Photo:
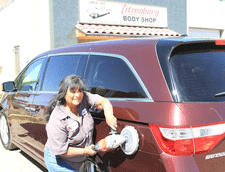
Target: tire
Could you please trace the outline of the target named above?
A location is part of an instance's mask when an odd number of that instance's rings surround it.
[[[7,119],[5,114],[2,109],[0,112],[0,131],[1,141],[4,148],[8,150],[12,150],[17,148],[12,142],[12,136],[11,136],[9,128]]]
[[[106,167],[99,156],[97,155],[93,157],[88,157],[82,166],[81,165],[80,172],[108,172],[107,168]]]

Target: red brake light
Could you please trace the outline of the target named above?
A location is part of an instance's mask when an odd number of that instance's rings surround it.
[[[223,139],[225,135],[223,134],[221,135],[211,136],[207,137],[197,138],[194,139],[195,145],[195,153],[198,154],[209,152],[211,150]]]
[[[149,125],[157,142],[163,151],[168,154],[175,155],[189,155],[194,154],[194,146],[193,139],[179,139],[175,140],[171,138],[172,139],[165,138],[162,133],[160,129],[163,126]]]
[[[217,45],[225,45],[225,40],[216,40],[215,43]]]
[[[204,153],[209,151],[212,149],[224,138],[225,134],[225,125],[224,123],[220,124],[213,124],[205,126],[183,127],[173,127],[175,128],[153,125],[149,124],[150,127],[155,137],[157,142],[163,151],[168,154],[175,155],[188,155]]]

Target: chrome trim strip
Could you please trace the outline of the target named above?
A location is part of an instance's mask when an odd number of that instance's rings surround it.
[[[113,98],[107,97],[108,100],[113,101],[123,101],[138,102],[154,102],[148,98]]]
[[[140,102],[154,102],[150,100],[151,99],[145,98],[114,98],[106,97],[108,100],[113,101],[125,101]],[[47,94],[56,94],[59,92],[55,91],[38,91],[34,93],[41,93],[44,94],[42,93]]]
[[[67,53],[63,53],[49,54],[46,56],[50,57],[54,56],[67,55],[85,55],[89,56],[90,54],[90,52],[65,52]]]

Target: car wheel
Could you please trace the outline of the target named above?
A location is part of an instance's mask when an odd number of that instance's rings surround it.
[[[99,156],[98,155],[96,156],[87,158],[82,166],[81,165],[80,172],[108,172],[107,168],[105,166]]]
[[[8,124],[7,119],[3,111],[0,111],[0,132],[1,140],[2,144],[5,149],[10,150],[15,149],[16,147],[12,142],[12,138],[10,132]]]

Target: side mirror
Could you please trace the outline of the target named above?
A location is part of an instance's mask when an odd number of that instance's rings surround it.
[[[4,82],[2,85],[2,91],[9,92],[16,91],[15,85],[14,82],[10,81],[8,82]]]

